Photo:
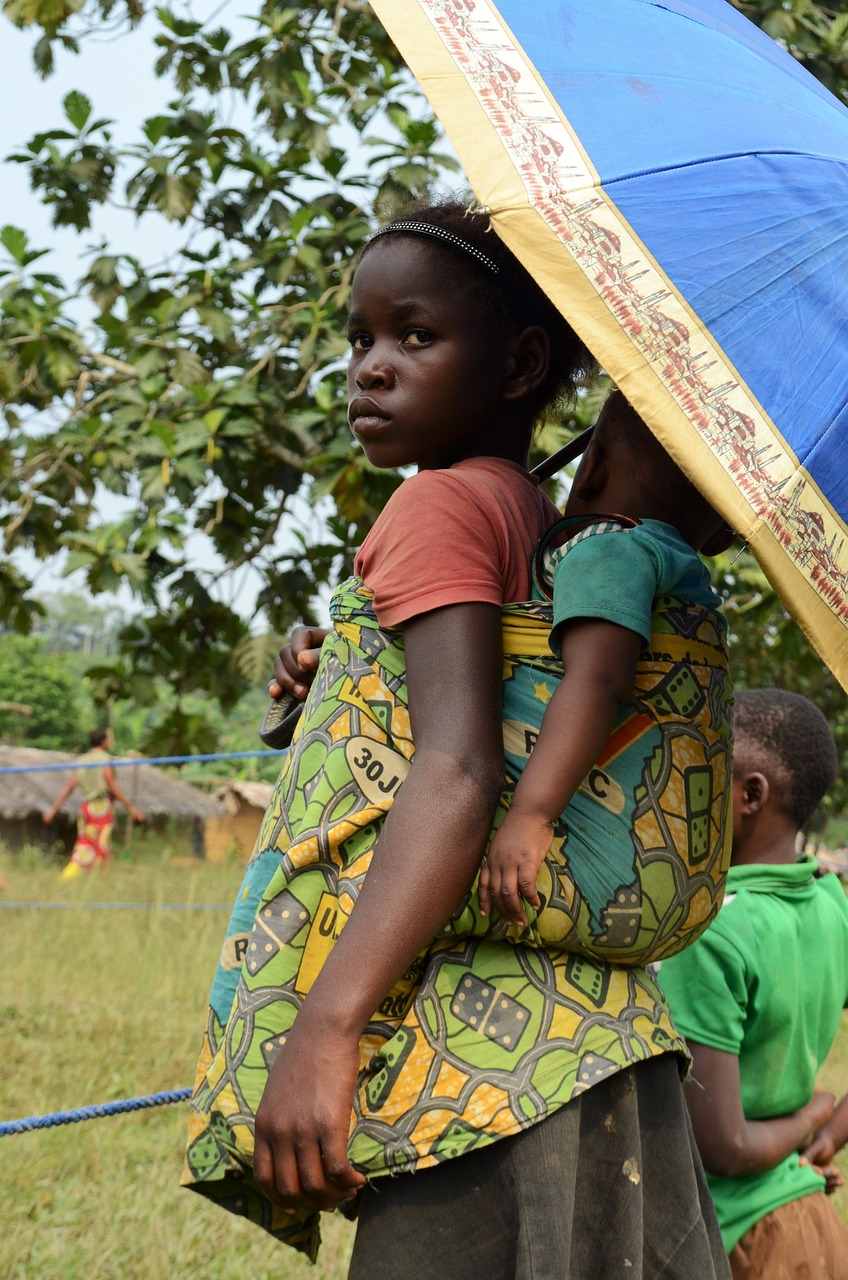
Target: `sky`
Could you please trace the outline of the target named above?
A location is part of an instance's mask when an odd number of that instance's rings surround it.
[[[56,73],[43,81],[33,68],[31,51],[36,38],[32,33],[18,31],[4,18],[0,18],[0,46],[3,50],[4,84],[0,100],[0,155],[7,156],[40,130],[62,127],[65,122],[61,104],[66,94],[76,88],[92,100],[95,115],[137,125],[143,118],[160,110],[168,95],[166,82],[157,80],[153,73],[155,22],[146,18],[136,30],[119,37],[88,38],[79,56],[56,50]],[[2,222],[25,226],[32,244],[43,247],[56,245],[56,252],[43,263],[61,275],[73,275],[80,248],[98,238],[96,232],[77,233],[69,229],[55,230],[50,227],[49,214],[30,190],[24,166],[4,163],[0,172],[2,183]],[[102,212],[98,232],[109,234],[139,234],[131,216],[109,208]],[[127,128],[115,130],[123,139]]]
[[[133,141],[143,119],[160,111],[174,93],[170,81],[154,76],[156,19],[148,17],[133,32],[86,38],[78,55],[56,50],[56,72],[45,81],[33,69],[31,52],[37,36],[19,31],[0,15],[0,47],[3,53],[4,83],[0,99],[0,156],[4,157],[20,148],[38,131],[63,127],[62,99],[72,90],[81,90],[92,102],[95,116],[116,120],[115,135],[124,144]],[[29,188],[25,166],[0,162],[1,223],[25,227],[32,247],[52,249],[39,263],[39,269],[53,271],[65,280],[77,279],[82,251],[104,238],[116,247],[130,247],[142,260],[157,261],[168,251],[169,224],[159,217],[137,221],[131,213],[111,207],[98,209],[94,228],[85,232],[51,228],[49,214]],[[83,589],[80,581],[62,576],[60,563],[38,564],[29,556],[19,558],[22,569],[37,580],[36,594]],[[219,595],[245,616],[252,614],[259,578],[248,570],[219,586]],[[241,29],[241,35],[253,28],[240,18],[240,0],[225,0],[224,4],[201,0],[190,9],[195,20],[214,15],[216,24]],[[200,534],[193,539],[189,548],[197,566],[214,569],[215,559]],[[120,499],[104,492],[102,510],[105,518],[116,519],[121,511]],[[126,611],[139,609],[128,591],[115,598]],[[302,520],[314,522],[317,514],[303,504]],[[174,247],[183,233],[173,227]],[[174,5],[178,12],[186,13],[186,7]]]

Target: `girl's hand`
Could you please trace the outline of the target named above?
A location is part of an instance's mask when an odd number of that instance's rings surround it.
[[[268,686],[269,695],[275,700],[286,696],[293,696],[301,701],[305,699],[318,667],[321,647],[329,631],[300,625],[293,629],[289,643],[281,648],[274,667],[274,676]]]
[[[365,1182],[364,1176],[355,1170],[348,1159],[347,1147],[359,1062],[359,1038],[347,1036],[328,1025],[309,1029],[305,1005],[271,1069],[255,1121],[254,1175],[268,1198],[288,1209],[329,1210],[353,1198]]]
[[[489,916],[492,904],[508,924],[526,926],[527,920],[522,902],[522,898],[537,911],[541,905],[536,880],[541,866],[550,849],[553,837],[552,823],[538,816],[520,815],[512,808],[496,833],[482,864],[478,887],[478,898],[482,914]]]

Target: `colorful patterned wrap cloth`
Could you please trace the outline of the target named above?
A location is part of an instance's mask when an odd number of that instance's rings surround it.
[[[389,992],[361,1039],[361,1071],[352,1120],[350,1158],[369,1176],[425,1167],[534,1124],[587,1088],[632,1063],[669,1051],[686,1053],[654,977],[636,961],[673,951],[701,932],[718,909],[725,874],[729,697],[720,627],[668,608],[657,616],[660,640],[640,662],[638,701],[622,717],[609,751],[583,787],[573,826],[558,838],[541,879],[546,905],[523,932],[480,916],[474,885],[448,926]],[[333,629],[235,905],[213,987],[193,1106],[183,1182],[314,1257],[320,1238],[317,1215],[289,1213],[267,1201],[252,1179],[253,1119],[274,1057],[355,902],[385,818],[412,761],[402,633],[379,628],[364,584],[352,578],[334,595]],[[561,671],[547,647],[551,609],[542,602],[508,606],[503,610],[506,742],[510,777],[514,779],[541,719],[547,695]],[[698,709],[691,726],[679,724],[682,693]],[[573,876],[569,862],[577,831],[581,853]],[[614,849],[600,856],[591,840],[609,840]],[[510,782],[503,793],[501,813],[509,803]],[[622,893],[630,913],[621,918]]]
[[[697,938],[715,917],[722,902],[730,856],[730,801],[732,689],[728,671],[725,621],[716,609],[663,595],[653,602],[650,643],[639,657],[633,700],[623,707],[605,749],[555,826],[554,842],[537,882],[544,905],[530,928],[537,944],[561,947],[620,964],[649,964],[680,951]],[[549,651],[539,655],[537,634],[530,638],[527,652],[505,660],[503,718],[508,783],[495,824],[500,821],[537,736],[544,710],[562,674],[562,666]],[[534,567],[536,592],[550,601],[553,566],[582,538],[628,529],[636,522],[617,516],[586,525],[584,518],[565,518],[552,528],[539,548]],[[575,527],[580,531],[557,547],[556,538]],[[541,615],[550,630],[550,613],[546,607]]]

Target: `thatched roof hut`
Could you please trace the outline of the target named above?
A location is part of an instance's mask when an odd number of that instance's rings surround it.
[[[66,764],[67,769],[46,772],[0,773],[0,838],[9,848],[18,848],[25,844],[63,843],[69,850],[73,844],[78,806],[83,796],[76,789],[61,808],[50,826],[45,827],[41,816],[51,808],[77,763],[77,757],[68,753],[0,745],[0,768]],[[191,829],[195,854],[203,856],[203,826],[206,820],[224,812],[217,801],[197,788],[150,765],[139,764],[115,770],[121,790],[145,815],[146,825],[160,828],[173,821]]]
[[[212,862],[221,862],[233,856],[237,857],[246,862],[251,856],[265,811],[273,793],[272,783],[234,780],[220,785],[214,793],[221,810],[220,815],[209,818],[205,825],[205,844],[206,858]]]

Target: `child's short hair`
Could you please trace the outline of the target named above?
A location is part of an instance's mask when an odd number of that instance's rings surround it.
[[[834,739],[827,721],[821,711],[805,697],[779,689],[767,688],[736,691],[733,728],[736,766],[747,771],[758,771],[773,779],[782,790],[787,813],[800,829],[806,825],[823,797],[833,784],[837,774],[837,757]]]
[[[89,741],[91,747],[96,747],[102,745],[105,741],[108,735],[108,730],[104,728],[96,728],[89,733]]]
[[[495,332],[513,332],[534,325],[545,328],[550,342],[550,366],[545,380],[528,400],[528,407],[535,416],[547,407],[565,403],[572,397],[579,383],[598,369],[595,359],[567,321],[493,229],[489,213],[474,208],[453,197],[411,205],[389,221],[364,248],[364,253],[396,224],[412,222],[429,224],[442,229],[474,249],[497,266],[497,274],[480,263],[473,254],[445,239],[427,239],[429,243],[450,257],[453,279],[461,270],[472,293],[479,301]],[[395,234],[417,234],[399,230]]]

